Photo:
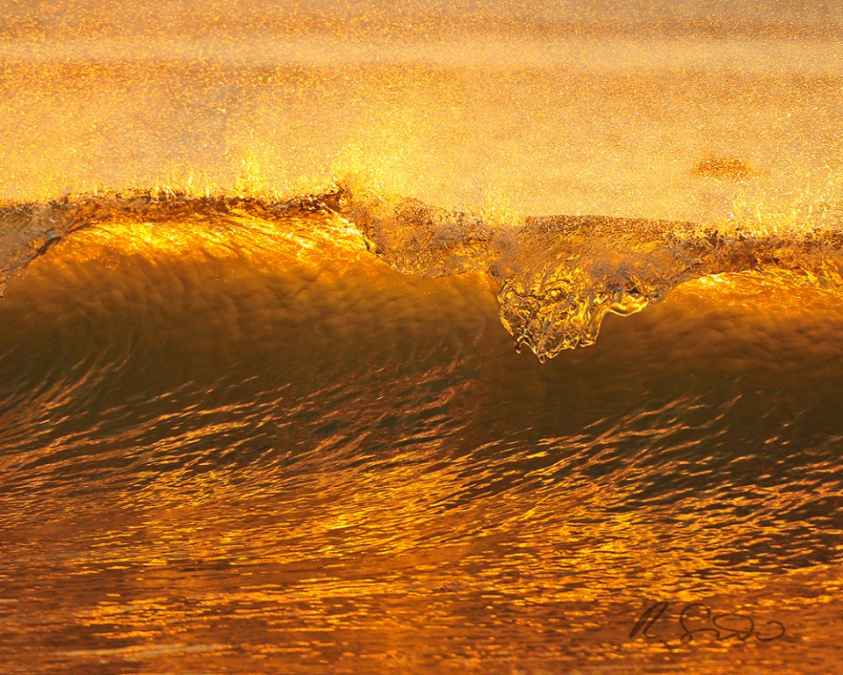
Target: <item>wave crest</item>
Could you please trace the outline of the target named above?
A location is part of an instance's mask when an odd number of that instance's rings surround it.
[[[520,226],[494,228],[476,217],[460,212],[450,212],[407,199],[390,204],[380,198],[362,202],[343,192],[339,206],[376,244],[375,250],[387,263],[403,272],[429,276],[482,271],[497,279],[501,322],[519,346],[526,346],[542,361],[552,358],[562,351],[595,344],[606,314],[630,315],[659,300],[683,282],[713,274],[783,270],[807,276],[817,284],[843,287],[843,232],[839,225],[774,232],[737,225],[708,226],[679,222],[587,216],[565,216],[529,218]]]
[[[640,311],[683,282],[714,274],[752,271],[797,273],[816,284],[843,287],[843,230],[839,225],[770,232],[736,224],[709,226],[678,222],[586,216],[534,217],[515,225],[494,225],[473,214],[433,207],[414,199],[353,192],[342,185],[332,191],[283,200],[232,196],[197,197],[173,192],[92,195],[41,204],[18,204],[0,208],[0,296],[10,279],[56,243],[80,229],[107,222],[174,222],[244,213],[280,223],[318,213],[340,217],[359,232],[361,244],[391,267],[403,273],[431,277],[468,273],[488,274],[497,283],[501,322],[519,347],[527,347],[542,361],[558,355],[561,351],[595,344],[606,314],[629,315]]]

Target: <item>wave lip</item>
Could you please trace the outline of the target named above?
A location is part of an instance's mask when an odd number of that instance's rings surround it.
[[[46,203],[29,203],[8,205],[0,208],[0,298],[12,278],[23,271],[31,262],[45,253],[56,243],[80,230],[109,222],[140,223],[172,222],[199,217],[224,216],[242,212],[269,220],[279,221],[297,215],[327,211],[336,206],[338,193],[326,193],[318,196],[308,195],[283,200],[223,195],[198,197],[175,191],[154,191],[150,190],[64,198]]]
[[[522,226],[495,228],[468,214],[437,209],[406,198],[391,206],[378,199],[362,204],[343,193],[339,206],[376,244],[375,252],[399,271],[429,276],[484,271],[497,281],[501,322],[519,347],[528,347],[542,362],[558,355],[561,351],[595,344],[606,314],[630,315],[659,300],[681,283],[710,275],[751,271],[796,273],[808,277],[818,284],[843,287],[843,230],[840,226],[772,231],[737,225],[704,226],[693,223],[594,216],[557,216],[528,218]]]
[[[818,284],[843,288],[843,229],[838,222],[830,226],[773,231],[739,225],[709,226],[679,222],[587,216],[534,217],[516,225],[496,226],[473,214],[433,207],[411,198],[394,198],[357,192],[342,185],[326,193],[282,199],[220,195],[202,198],[174,192],[140,192],[91,195],[40,204],[20,204],[0,208],[0,296],[10,279],[62,239],[83,228],[118,220],[125,223],[175,222],[245,213],[282,224],[294,217],[320,213],[335,215],[357,230],[367,250],[401,273],[431,277],[470,273],[486,274],[496,283],[501,322],[519,347],[528,347],[541,362],[557,356],[561,351],[595,344],[606,314],[629,315],[640,311],[684,282],[714,274],[752,271],[799,274]]]

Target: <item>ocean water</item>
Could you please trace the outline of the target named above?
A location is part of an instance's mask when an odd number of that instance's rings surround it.
[[[404,46],[387,57],[370,46],[346,46],[337,54],[312,43],[66,41],[57,46],[10,39],[2,43],[0,125],[0,495],[0,659],[6,672],[834,672],[843,660],[843,416],[843,213],[839,178],[843,88],[839,44],[803,41],[772,51],[762,40],[617,42],[614,47],[580,37],[544,52],[495,41],[482,49]]]

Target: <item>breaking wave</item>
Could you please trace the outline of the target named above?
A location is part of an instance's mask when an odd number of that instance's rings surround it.
[[[519,348],[527,347],[543,362],[562,351],[595,344],[606,314],[631,315],[660,300],[681,283],[712,275],[752,271],[781,278],[799,279],[822,287],[843,288],[843,218],[819,226],[763,227],[732,222],[718,225],[594,216],[531,217],[517,224],[494,224],[474,214],[429,206],[417,200],[360,193],[342,186],[328,192],[285,199],[220,195],[200,197],[170,191],[119,193],[82,196],[44,203],[14,204],[0,208],[0,296],[10,280],[59,242],[78,231],[107,223],[124,223],[128,237],[141,236],[140,224],[191,222],[212,229],[222,222],[235,227],[241,216],[275,224],[271,234],[311,248],[332,244],[370,253],[404,274],[431,277],[472,273],[486,274],[496,286],[500,320]]]

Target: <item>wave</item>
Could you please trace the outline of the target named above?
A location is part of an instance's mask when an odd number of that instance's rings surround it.
[[[595,344],[606,314],[631,315],[658,301],[681,283],[711,275],[752,271],[774,276],[793,275],[817,285],[843,289],[843,228],[839,221],[821,226],[768,228],[737,223],[709,225],[681,222],[589,216],[531,217],[516,225],[495,224],[473,214],[430,206],[416,199],[375,195],[340,186],[327,192],[284,199],[222,195],[199,197],[171,191],[142,191],[79,196],[46,203],[13,204],[0,208],[0,297],[11,279],[58,243],[80,230],[107,223],[148,224],[217,219],[245,215],[276,223],[283,234],[295,218],[300,229],[302,219],[328,241],[351,232],[355,249],[366,250],[403,274],[433,277],[471,273],[486,274],[496,286],[500,320],[519,348],[526,347],[542,362],[565,350]]]

